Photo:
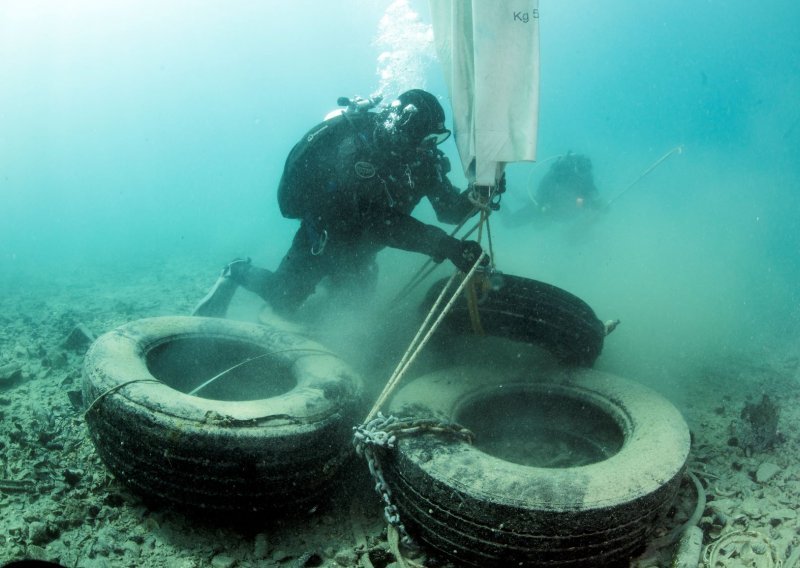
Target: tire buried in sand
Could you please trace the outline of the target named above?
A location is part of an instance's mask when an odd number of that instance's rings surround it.
[[[690,448],[689,430],[679,411],[660,395],[637,383],[589,369],[560,370],[538,377],[532,371],[507,371],[496,368],[461,367],[425,375],[408,384],[392,399],[390,415],[459,423],[475,433],[475,445],[438,432],[399,437],[395,451],[388,452],[383,470],[402,520],[411,536],[462,566],[622,566],[645,545],[655,523],[671,506],[679,487]]]
[[[90,348],[84,360],[83,394],[91,439],[104,463],[116,477],[147,499],[211,513],[235,513],[312,506],[351,454],[351,427],[356,419],[362,396],[362,381],[343,361],[322,346],[302,336],[266,326],[222,319],[194,317],[161,317],[134,321],[100,337]],[[221,376],[194,396],[186,394],[217,375]]]

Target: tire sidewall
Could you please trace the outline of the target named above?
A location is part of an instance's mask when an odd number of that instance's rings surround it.
[[[162,317],[136,320],[102,336],[89,348],[84,363],[84,402],[89,405],[102,393],[129,383],[109,397],[117,403],[153,413],[154,417],[178,417],[189,423],[207,424],[215,415],[225,416],[232,422],[268,422],[267,429],[276,429],[281,421],[274,418],[283,415],[293,417],[295,422],[310,424],[321,421],[337,411],[337,397],[330,397],[330,390],[339,387],[345,390],[344,395],[359,396],[362,382],[349,367],[335,355],[321,345],[300,335],[267,326],[214,318],[186,317]],[[147,354],[160,345],[189,338],[227,339],[248,343],[274,353],[272,357],[290,369],[298,384],[290,391],[265,399],[241,401],[222,401],[193,396],[178,391],[154,377],[147,366]]]
[[[632,381],[589,369],[570,369],[543,373],[493,368],[460,367],[422,376],[399,392],[390,406],[390,414],[454,422],[463,406],[500,391],[510,394],[517,392],[563,395],[595,406],[611,415],[624,434],[624,442],[619,451],[608,459],[583,466],[564,468],[538,468],[511,463],[483,452],[464,441],[431,434],[401,438],[387,468],[394,491],[409,491],[409,496],[400,496],[401,510],[422,533],[421,538],[441,548],[441,535],[432,533],[454,526],[476,527],[475,544],[487,540],[478,534],[524,534],[555,539],[605,530],[616,539],[624,542],[626,529],[643,523],[673,498],[682,477],[690,445],[689,431],[679,411],[657,393]],[[428,504],[439,504],[437,509],[424,510]]]
[[[188,317],[161,317],[134,321],[100,337],[91,347],[85,356],[83,390],[87,423],[98,453],[112,472],[144,495],[193,507],[267,508],[285,501],[313,496],[350,455],[350,427],[361,404],[362,382],[349,366],[321,345],[300,335],[267,326],[214,318]],[[199,398],[178,391],[154,377],[147,365],[147,354],[162,344],[187,339],[219,339],[246,343],[263,350],[291,373],[297,384],[287,392],[259,400],[227,401]],[[270,495],[270,490],[257,487],[259,478],[279,480],[281,475],[287,479],[285,495]],[[239,469],[238,497],[226,498],[226,476]],[[296,474],[298,480],[293,492],[290,482],[295,464],[305,470]],[[192,484],[198,485],[197,496],[192,495]]]

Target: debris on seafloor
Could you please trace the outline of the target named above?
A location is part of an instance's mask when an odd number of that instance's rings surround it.
[[[9,363],[0,365],[0,390],[9,388],[19,382],[23,377],[22,366],[16,362]]]
[[[97,338],[96,334],[89,329],[84,323],[77,323],[74,327],[61,343],[61,348],[78,352],[84,352],[92,342]]]
[[[732,444],[742,448],[746,455],[750,456],[755,452],[762,452],[772,450],[776,443],[780,441],[780,434],[778,430],[778,423],[780,411],[779,407],[770,399],[768,395],[764,394],[759,404],[746,403],[741,411],[740,416],[731,423]]]

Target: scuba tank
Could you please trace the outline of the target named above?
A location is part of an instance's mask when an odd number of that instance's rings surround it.
[[[278,203],[282,215],[287,218],[301,219],[313,213],[312,209],[324,199],[325,194],[336,190],[333,170],[330,166],[325,166],[319,158],[321,152],[346,136],[371,128],[375,113],[369,112],[382,101],[382,95],[373,95],[366,99],[359,96],[349,97],[340,97],[337,102],[341,108],[328,113],[323,121],[312,128],[299,140],[288,155],[278,189]]]

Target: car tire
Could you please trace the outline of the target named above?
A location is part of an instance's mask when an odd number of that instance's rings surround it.
[[[351,454],[351,427],[361,406],[362,380],[338,357],[304,336],[267,326],[215,318],[191,317],[158,317],[131,322],[96,339],[84,359],[83,394],[90,436],[103,462],[116,477],[146,499],[209,512],[249,512],[312,505]],[[228,373],[196,396],[189,395],[193,387],[227,369]]]
[[[492,277],[490,288],[477,300],[481,326],[485,334],[543,346],[562,364],[591,367],[602,351],[605,335],[605,327],[588,304],[567,291],[543,282],[517,276],[499,274]],[[461,298],[453,307],[443,321],[442,329],[451,333],[462,333],[473,329],[466,300]],[[441,280],[431,287],[423,304],[426,309],[430,308],[447,280]]]
[[[460,423],[475,432],[475,446],[455,436],[432,432],[399,437],[395,450],[385,454],[384,473],[402,521],[413,538],[461,566],[627,566],[630,558],[642,549],[655,525],[675,500],[690,449],[689,430],[678,409],[654,391],[631,381],[589,369],[562,369],[537,378],[534,372],[471,367],[458,367],[422,376],[403,388],[393,399],[389,411],[391,415]],[[571,436],[598,454],[593,461],[544,466],[485,452],[480,445],[482,439],[504,448],[504,437],[492,438],[499,430],[485,426],[495,419],[514,435],[520,448],[527,442],[546,445],[548,440]],[[525,429],[538,417],[548,432],[544,438]]]

